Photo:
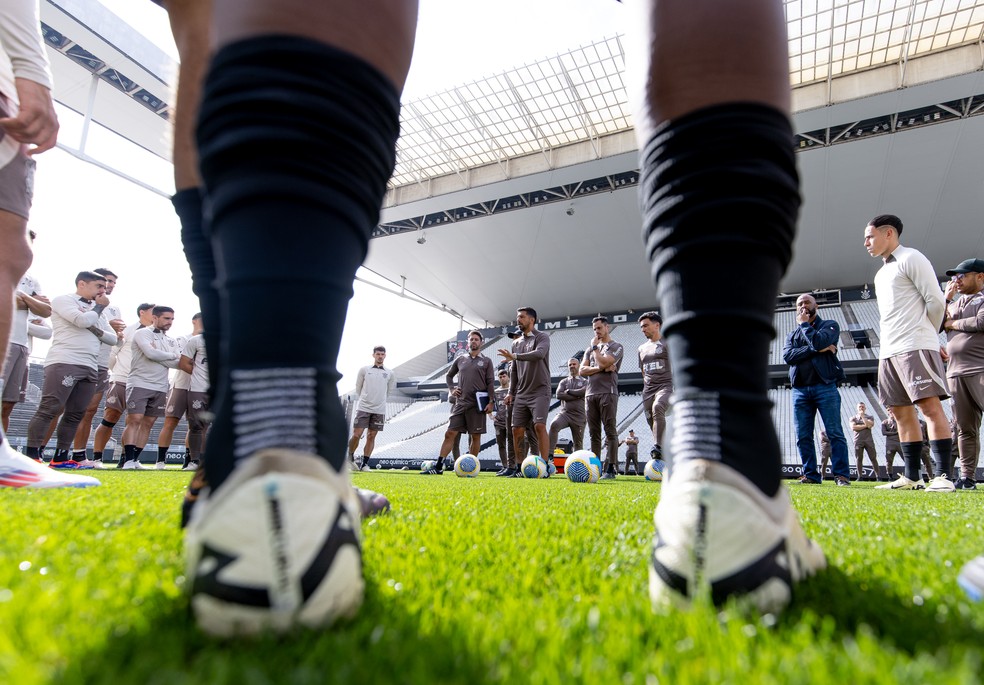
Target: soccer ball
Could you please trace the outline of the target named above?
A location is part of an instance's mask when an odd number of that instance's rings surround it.
[[[522,463],[521,470],[524,477],[529,478],[544,478],[547,472],[547,467],[545,463],[539,456],[533,455],[528,455]]]
[[[593,483],[598,481],[603,471],[603,467],[600,458],[589,452],[591,455],[590,460],[595,469],[592,473],[592,478],[591,482]]]
[[[479,460],[476,456],[469,454],[463,454],[454,462],[454,472],[459,477],[475,477],[481,472],[481,465]]]
[[[600,475],[597,468],[592,462],[593,454],[586,450],[575,451],[566,461],[565,466],[565,473],[570,481],[578,483],[596,482]]]
[[[421,463],[420,471],[426,471],[436,468],[436,460],[426,460]]]
[[[340,474],[319,458],[290,450],[265,450],[242,462],[224,483],[224,487],[197,500],[185,536],[188,581],[191,607],[201,628],[210,635],[224,637],[285,632],[299,626],[314,628],[326,626],[338,619],[354,615],[362,601],[364,585],[361,559],[360,504],[344,469]]]
[[[646,464],[644,470],[644,474],[647,481],[662,481],[663,477],[664,461],[657,459],[651,459]]]

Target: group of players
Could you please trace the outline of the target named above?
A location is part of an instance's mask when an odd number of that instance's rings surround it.
[[[84,470],[101,468],[104,451],[118,421],[126,414],[117,469],[144,470],[139,457],[158,418],[165,418],[158,442],[157,469],[166,469],[166,458],[177,424],[187,415],[188,425],[184,467],[195,471],[203,457],[205,436],[210,420],[208,396],[208,365],[202,333],[202,314],[192,316],[192,335],[175,339],[168,335],[174,320],[174,309],[144,302],[137,309],[137,321],[127,325],[119,308],[109,301],[119,277],[107,268],[80,271],[75,278],[75,291],[48,299],[35,279],[27,273],[18,285],[12,334],[3,368],[3,424],[6,432],[14,405],[25,400],[28,383],[28,357],[33,337],[52,340],[45,361],[40,403],[28,425],[26,455],[37,463],[44,463],[43,452],[53,433],[57,439],[48,466],[57,470]],[[94,418],[105,396],[105,407],[93,439],[93,458],[89,458],[87,448]],[[172,368],[178,371],[170,383]]]
[[[594,335],[584,352],[568,360],[569,375],[560,381],[555,394],[562,407],[547,429],[547,419],[552,399],[550,364],[550,335],[536,328],[537,311],[528,306],[517,309],[517,328],[509,333],[513,345],[498,350],[499,364],[481,353],[485,337],[477,329],[467,333],[467,350],[454,359],[445,376],[452,406],[448,428],[434,464],[421,472],[426,475],[440,475],[444,470],[445,459],[452,453],[461,433],[469,436],[469,453],[477,455],[491,414],[502,468],[496,476],[519,477],[521,462],[530,450],[550,465],[562,430],[570,429],[574,450],[583,450],[584,428],[588,428],[591,452],[600,457],[605,443],[605,460],[601,479],[615,479],[618,468],[618,447],[624,443],[627,448],[626,475],[630,464],[638,473],[638,440],[633,431],[620,442],[617,431],[618,375],[624,352],[622,344],[612,339],[609,319],[600,315],[591,320]],[[638,320],[646,341],[637,349],[643,377],[643,408],[654,439],[653,458],[661,459],[666,412],[673,389],[668,349],[661,335],[662,317],[652,310],[641,315]],[[360,469],[367,470],[377,432],[384,428],[386,395],[395,388],[396,376],[383,366],[386,348],[374,348],[374,364],[360,369],[356,386],[358,405],[348,452],[351,468],[359,469],[355,454],[364,431],[368,430]],[[496,368],[500,387],[495,387]]]
[[[945,273],[951,279],[941,289],[933,264],[919,251],[900,244],[904,225],[898,216],[885,214],[874,217],[864,228],[864,245],[870,255],[883,261],[874,281],[880,318],[878,394],[889,415],[881,428],[886,437],[886,479],[891,478],[895,452],[903,456],[904,473],[878,489],[941,492],[976,489],[976,472],[980,449],[979,433],[984,409],[984,260],[970,257]],[[792,386],[798,448],[803,465],[800,484],[820,484],[825,465],[818,471],[813,441],[813,424],[818,412],[824,424],[835,484],[850,485],[846,440],[840,425],[840,398],[835,386],[845,375],[836,355],[840,332],[837,322],[819,317],[815,299],[806,293],[797,299],[797,327],[787,334],[783,352]],[[861,403],[851,420],[859,478],[862,473],[862,453],[867,452],[877,478],[879,472],[871,432],[874,422]],[[944,414],[942,402],[952,396],[953,423]],[[955,445],[960,459],[960,476],[952,481]],[[920,476],[921,464],[932,478],[925,482]],[[946,333],[946,346],[940,346],[939,333]],[[933,469],[926,453],[926,445],[936,465]]]

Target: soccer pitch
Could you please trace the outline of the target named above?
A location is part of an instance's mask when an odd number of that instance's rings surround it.
[[[394,511],[363,523],[366,600],[357,618],[324,632],[302,631],[288,638],[226,641],[207,639],[190,620],[185,594],[179,505],[188,476],[187,472],[96,472],[104,487],[87,490],[0,490],[3,534],[0,559],[0,684],[83,684],[88,685],[402,683],[672,684],[699,683],[979,683],[984,671],[984,605],[969,603],[955,583],[963,562],[984,551],[981,517],[984,492],[931,493],[874,491],[870,485],[790,487],[806,529],[827,553],[830,569],[799,586],[793,605],[779,618],[699,605],[688,612],[657,615],[650,610],[647,587],[653,511],[661,486],[633,476],[595,484],[572,484],[560,475],[547,480],[423,477],[411,472],[354,473],[355,484],[388,494]]]

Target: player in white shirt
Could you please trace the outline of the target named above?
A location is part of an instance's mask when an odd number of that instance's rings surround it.
[[[191,374],[179,366],[167,396],[164,423],[158,437],[158,458],[157,463],[163,466],[168,451],[173,440],[173,434],[181,419],[188,413],[189,390],[191,389]],[[176,339],[177,348],[180,352],[191,338],[202,333],[202,316],[200,312],[192,317],[193,330],[191,336],[181,336]],[[190,456],[190,447],[186,436],[185,446],[186,446],[184,467],[187,468],[192,460]]]
[[[368,462],[373,450],[376,434],[384,429],[387,397],[396,389],[397,380],[394,372],[382,366],[386,356],[385,346],[376,346],[373,350],[374,365],[363,367],[358,371],[355,390],[358,397],[358,408],[355,415],[352,435],[348,445],[350,467],[354,470],[361,468],[355,462],[355,453],[363,434],[367,431],[366,441],[363,449],[362,470],[369,471]]]
[[[76,432],[74,440],[72,459],[78,462],[82,468],[88,467],[101,468],[101,460],[87,459],[86,448],[90,435],[95,414],[109,385],[109,361],[114,347],[102,345],[97,362],[97,387]],[[125,342],[123,335],[125,324],[118,306],[110,304],[103,311],[100,317],[100,326],[105,330],[114,332],[120,338],[117,347]],[[119,276],[105,268],[97,268],[92,271],[106,277],[106,296],[112,295]]]
[[[177,368],[180,355],[175,340],[166,335],[173,323],[174,309],[164,306],[157,306],[152,309],[153,326],[140,329],[133,334],[132,355],[127,383],[126,404],[127,410],[126,427],[123,434],[124,460],[123,469],[142,469],[139,460],[139,453],[145,446],[154,422],[165,413],[166,394],[168,389],[169,368]]]
[[[206,433],[212,419],[209,407],[209,374],[207,354],[203,335],[199,333],[190,338],[184,346],[179,363],[179,369],[190,375],[190,387],[187,398],[189,431],[188,436],[188,444],[190,452],[190,460],[184,470],[197,470],[202,461]]]
[[[42,329],[31,322],[49,317],[51,312],[50,301],[41,292],[40,283],[29,274],[25,274],[20,280],[15,291],[16,300],[9,342],[2,373],[2,424],[5,431],[9,428],[9,417],[15,405],[19,402],[23,402],[28,384],[29,359],[32,329],[41,336],[46,332],[46,339],[51,337],[50,328],[46,327]],[[35,233],[31,230],[29,236],[33,244]]]
[[[132,354],[132,336],[138,329],[153,325],[152,311],[155,305],[151,303],[143,303],[137,307],[138,321],[126,327],[123,332],[123,344],[112,349],[109,362],[110,382],[105,397],[103,416],[99,425],[96,429],[93,440],[93,460],[101,463],[105,448],[111,437],[115,426],[126,410],[126,386]],[[118,458],[117,468],[122,468],[124,461],[121,454]]]
[[[34,459],[40,459],[40,451],[51,422],[63,411],[57,430],[56,451],[50,465],[54,468],[78,468],[78,463],[69,458],[73,438],[87,406],[96,388],[98,355],[102,345],[115,345],[118,341],[116,334],[102,329],[99,324],[100,316],[110,300],[105,296],[106,277],[84,270],[76,276],[76,292],[53,298],[51,305],[53,333],[52,344],[44,362],[45,376],[40,404],[28,427],[27,456]]]

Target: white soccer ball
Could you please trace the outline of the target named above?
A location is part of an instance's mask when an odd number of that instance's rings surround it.
[[[594,483],[598,481],[603,471],[603,466],[600,458],[589,452],[590,456],[590,463],[594,466],[594,470],[592,473],[592,478],[590,482]]]
[[[480,460],[476,456],[469,454],[463,454],[456,459],[454,465],[454,472],[459,477],[475,477],[480,473],[481,469]]]
[[[425,471],[432,469],[436,467],[436,460],[425,460],[421,463],[420,470]]]
[[[593,454],[586,450],[580,450],[575,452],[565,460],[565,473],[570,481],[580,483],[596,482],[600,475],[596,467],[591,461]]]
[[[521,471],[524,477],[529,478],[544,478],[547,472],[547,465],[539,456],[533,455],[529,455],[523,460],[521,467]]]
[[[644,474],[647,481],[662,481],[663,477],[664,461],[657,459],[651,459],[646,464],[644,470]]]
[[[297,626],[324,628],[340,618],[353,616],[361,605],[364,587],[360,535],[360,505],[347,476],[335,472],[325,461],[291,450],[269,450],[244,461],[215,494],[205,494],[196,504],[185,535],[188,583],[191,607],[201,628],[211,636],[226,637],[285,632]]]

